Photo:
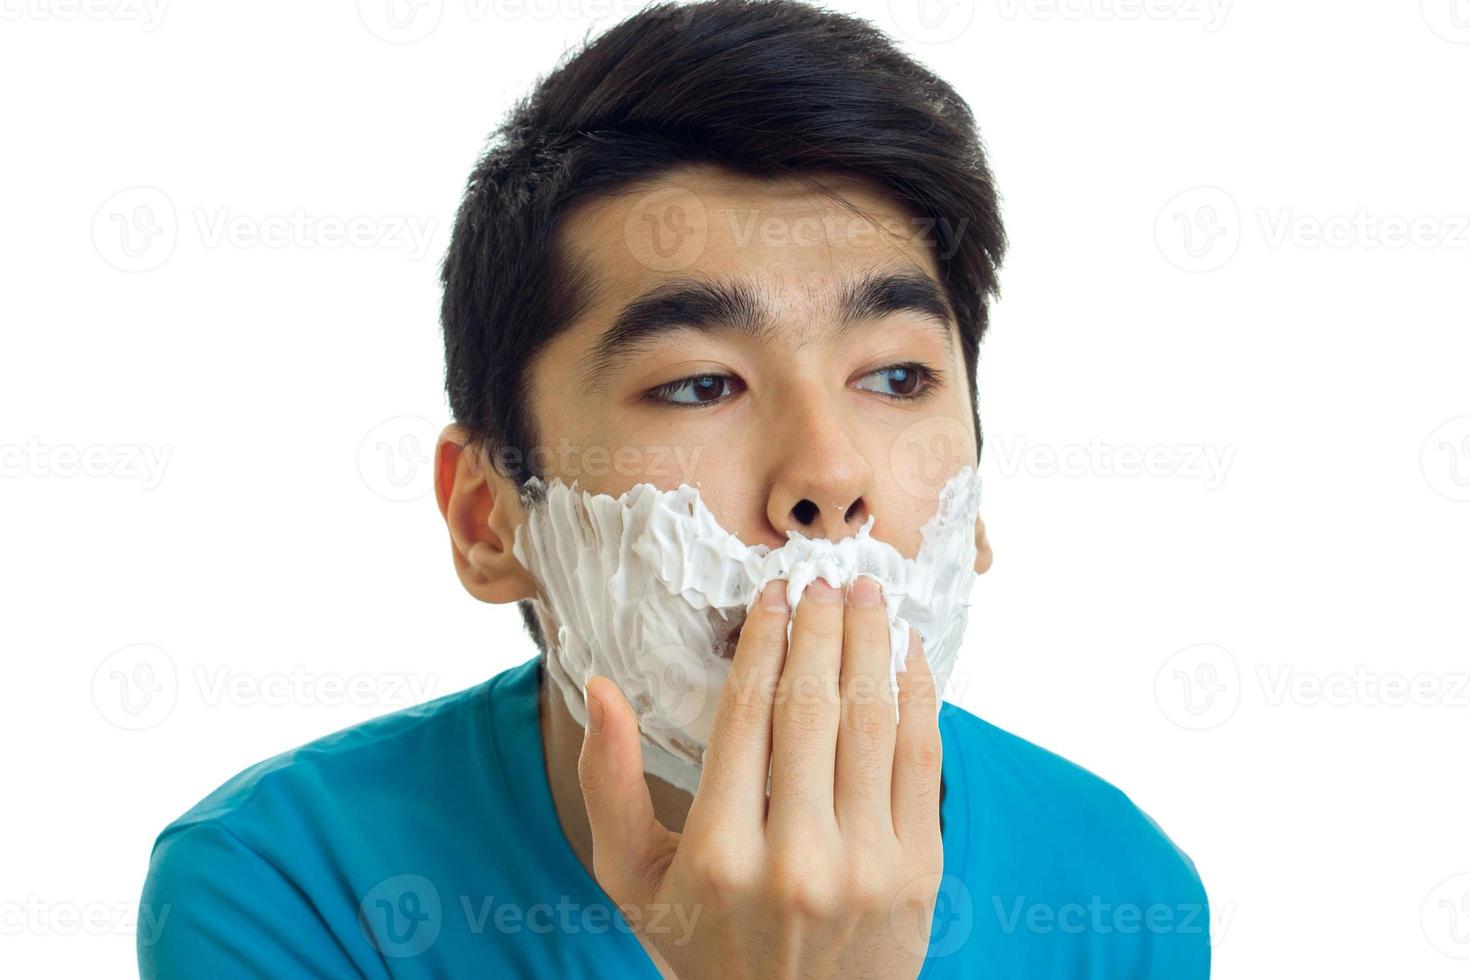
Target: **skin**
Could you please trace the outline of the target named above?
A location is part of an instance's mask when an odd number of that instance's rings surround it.
[[[840,541],[876,515],[872,535],[914,558],[943,482],[976,457],[969,389],[953,323],[939,330],[920,313],[894,311],[839,333],[832,305],[845,276],[904,269],[941,281],[925,232],[896,201],[860,180],[832,176],[823,185],[858,211],[793,180],[765,181],[702,165],[681,168],[629,192],[585,200],[563,217],[561,240],[595,274],[595,295],[584,314],[535,358],[528,372],[532,420],[551,450],[538,457],[545,475],[617,496],[641,481],[666,489],[692,482],[723,527],[748,544],[783,545],[787,529]],[[541,721],[549,785],[564,833],[577,856],[616,902],[637,910],[673,905],[690,925],[636,932],[664,976],[913,977],[921,966],[943,858],[938,820],[940,749],[933,681],[916,635],[900,685],[900,724],[894,726],[885,616],[866,585],[837,591],[818,579],[798,608],[786,650],[787,612],[757,602],[741,632],[694,797],[643,773],[635,714],[606,677],[588,680],[589,729],[576,725],[559,697],[542,696]],[[485,602],[502,603],[540,596],[536,582],[510,550],[524,516],[515,488],[451,424],[436,446],[436,497],[450,533],[454,568],[467,591]],[[585,358],[625,304],[660,284],[738,276],[757,285],[772,314],[766,334],[683,332],[660,337],[588,388]],[[683,251],[654,236],[673,202],[697,234]],[[984,523],[976,521],[977,573],[992,564]]]

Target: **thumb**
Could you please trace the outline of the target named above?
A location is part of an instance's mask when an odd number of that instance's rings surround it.
[[[594,876],[615,901],[645,904],[652,898],[676,836],[658,823],[644,776],[640,735],[634,711],[613,681],[601,676],[589,678],[584,688],[589,720],[579,761],[578,773],[593,839]]]

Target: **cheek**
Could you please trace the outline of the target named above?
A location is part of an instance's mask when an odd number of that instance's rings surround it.
[[[879,523],[875,524],[876,536],[892,545],[905,557],[912,560],[917,557],[922,540],[920,529],[927,518],[916,512],[900,512],[896,513],[888,520],[884,522],[881,513]],[[886,524],[886,527],[879,527],[880,524]]]
[[[697,476],[695,464],[698,456],[685,447],[660,445],[576,427],[558,430],[567,434],[534,449],[537,469],[548,477],[559,477],[568,484],[578,481],[581,488],[591,492],[619,496],[637,484],[650,483],[662,490],[672,490],[684,483],[694,483]]]
[[[775,535],[770,527],[766,509],[767,501],[750,482],[749,477],[737,472],[715,473],[703,467],[697,476],[701,500],[714,516],[720,527],[737,538],[746,546],[765,545],[773,549],[787,543],[784,534]]]
[[[597,472],[587,474],[610,492],[616,495],[637,484],[650,483],[662,490],[671,490],[690,480],[690,468],[684,461],[684,455],[672,447],[653,445],[624,440],[608,440],[586,456],[585,464],[590,464],[596,456]]]
[[[976,447],[972,423],[968,416],[932,415],[917,420],[903,428],[893,439],[885,462],[891,471],[893,480],[906,495],[916,501],[937,502],[940,490],[949,479],[966,466],[973,466],[976,461]]]
[[[584,491],[619,496],[638,484],[651,484],[661,490],[672,490],[684,484],[701,486],[703,496],[709,502],[708,487],[747,482],[729,449],[698,444],[685,439],[672,439],[634,414],[633,419],[614,418],[618,410],[607,404],[577,406],[547,405],[535,417],[544,442],[532,451],[536,469],[548,478],[558,477],[568,485],[577,480]],[[720,518],[726,511],[710,506]]]
[[[952,381],[922,412],[910,413],[863,428],[863,451],[872,469],[873,492],[870,496],[870,511],[877,514],[876,536],[890,543],[908,558],[916,558],[922,539],[921,528],[936,514],[943,489],[960,471],[977,466],[974,420],[967,401],[967,390]]]
[[[968,466],[973,467],[973,460],[949,452],[949,447],[942,443],[931,452],[915,452],[912,468],[895,464],[889,473],[882,477],[876,490],[874,512],[879,515],[875,527],[875,536],[891,544],[908,559],[916,559],[923,541],[922,529],[938,513],[941,493],[950,480]]]

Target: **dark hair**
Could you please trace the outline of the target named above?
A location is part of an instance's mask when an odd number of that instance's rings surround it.
[[[931,241],[957,325],[973,394],[978,352],[1006,243],[992,178],[971,110],[950,86],[901,52],[881,31],[862,19],[794,0],[706,0],[684,6],[666,2],[644,9],[588,42],[543,79],[496,130],[470,177],[442,269],[446,388],[454,418],[508,479],[523,487],[536,438],[526,398],[526,370],[543,346],[577,319],[589,300],[590,272],[569,259],[556,236],[558,219],[573,203],[595,194],[626,190],[685,163],[714,163],[755,177],[804,179],[816,173],[840,173],[876,184],[933,226]],[[539,648],[545,648],[528,601],[521,612]],[[979,445],[978,397],[971,399]]]

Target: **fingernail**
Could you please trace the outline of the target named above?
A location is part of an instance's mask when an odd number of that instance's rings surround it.
[[[876,581],[869,576],[863,575],[855,579],[847,589],[847,604],[856,607],[869,607],[879,605],[882,599],[880,587]]]
[[[808,598],[821,602],[841,602],[841,594],[839,590],[831,585],[819,575],[806,587],[804,595]]]
[[[780,580],[773,580],[766,584],[761,594],[761,605],[764,609],[775,612],[789,612],[790,608],[786,598],[786,591],[787,583]]]
[[[588,720],[588,727],[593,734],[601,733],[604,721],[604,707],[602,702],[588,693],[584,686],[584,697],[586,701]]]

